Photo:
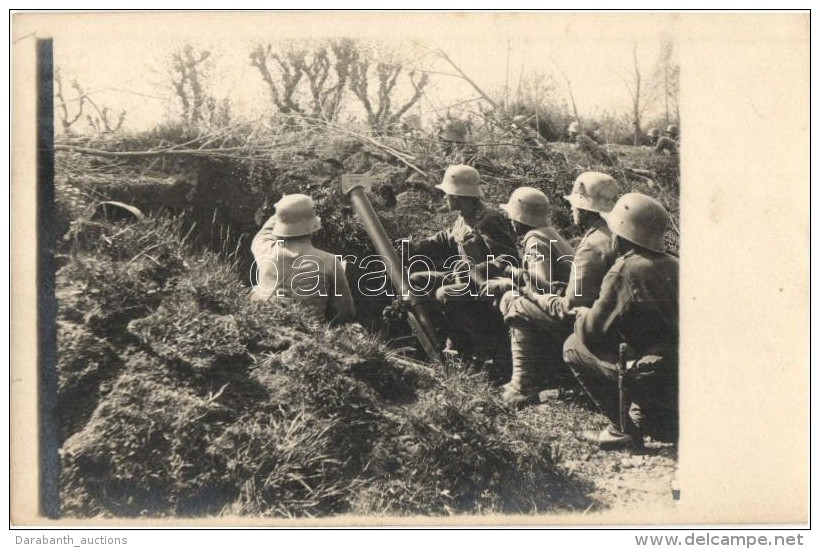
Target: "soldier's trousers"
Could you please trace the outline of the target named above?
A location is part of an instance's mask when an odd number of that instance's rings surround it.
[[[428,288],[428,298],[432,297],[435,313],[444,326],[444,331],[459,353],[466,355],[482,353],[493,353],[500,344],[500,340],[504,339],[506,345],[505,328],[501,316],[493,306],[492,299],[481,298],[477,297],[478,289],[472,281],[458,284],[448,284],[452,279],[452,273],[423,271],[411,274],[411,283],[414,288]]]
[[[512,378],[508,387],[524,396],[530,396],[536,394],[545,387],[556,382],[564,369],[562,355],[563,343],[572,330],[571,320],[551,315],[525,296],[514,297],[510,291],[501,301],[501,308],[505,322],[510,329],[512,360]]]
[[[630,434],[639,432],[660,440],[677,442],[678,430],[678,380],[676,360],[670,359],[664,367],[655,371],[628,376],[626,384],[626,399],[629,404],[626,431]],[[615,356],[599,357],[592,353],[579,339],[576,335],[572,333],[564,345],[564,359],[571,369],[579,382],[603,414],[615,425],[619,425],[620,407],[618,389],[618,373]]]

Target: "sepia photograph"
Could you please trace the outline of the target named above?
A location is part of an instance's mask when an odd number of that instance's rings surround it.
[[[808,201],[764,234],[765,218],[737,208],[760,201],[763,184],[729,168],[756,164],[754,137],[732,133],[748,124],[771,124],[772,155],[784,155],[783,180],[765,185],[808,196],[808,14],[780,14],[409,12],[221,12],[17,13],[12,15],[13,194],[29,204],[13,218],[12,264],[12,523],[131,524],[391,525],[396,524],[653,524],[808,521]],[[764,253],[734,239],[736,222],[751,221],[760,247],[791,238],[791,272],[768,282],[798,309],[770,308],[771,322],[795,327],[769,350],[794,367],[788,377],[777,367],[749,383],[726,384],[744,364],[770,359],[738,310],[733,330],[722,315],[745,298],[729,281],[737,262]],[[729,119],[703,90],[721,87],[708,71],[726,61],[748,63],[749,91],[719,99],[758,111],[761,122]],[[750,492],[731,489],[737,439],[749,446],[748,479],[773,460],[784,465],[760,483],[782,489],[747,512],[733,503]],[[778,457],[757,454],[753,425],[734,413],[774,381],[780,385],[763,432],[775,429]],[[793,79],[794,97],[772,99],[778,74]],[[792,404],[790,429],[776,430],[781,417],[783,401]],[[727,334],[727,346],[715,345],[709,334]],[[776,211],[786,196],[762,202]],[[741,333],[740,354],[728,338]]]

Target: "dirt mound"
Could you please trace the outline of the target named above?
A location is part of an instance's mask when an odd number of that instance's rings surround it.
[[[555,471],[547,445],[492,394],[484,379],[454,366],[437,371],[396,361],[384,346],[356,325],[331,329],[305,315],[298,305],[253,304],[232,268],[213,255],[181,242],[179,221],[149,219],[131,224],[95,224],[95,239],[74,239],[69,260],[58,274],[60,404],[64,442],[61,452],[61,499],[65,516],[194,516],[228,514],[279,516],[318,516],[337,513],[427,514],[540,511],[581,506],[587,501],[583,486],[574,486]]]

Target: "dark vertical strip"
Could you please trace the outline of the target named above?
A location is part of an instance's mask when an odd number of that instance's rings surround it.
[[[53,139],[54,135],[53,114],[53,41],[48,39],[37,41],[37,79],[38,85],[37,108],[37,242],[38,301],[37,322],[38,326],[39,414],[40,507],[43,515],[53,518],[59,516],[59,480],[58,431],[56,408],[57,395],[56,346],[56,312],[54,257],[54,162]]]

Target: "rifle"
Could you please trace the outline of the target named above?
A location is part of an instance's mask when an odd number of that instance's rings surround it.
[[[440,345],[435,335],[435,324],[423,305],[410,291],[407,272],[403,268],[387,234],[376,214],[366,194],[373,184],[370,178],[367,174],[349,174],[341,176],[341,191],[350,198],[353,208],[362,221],[369,237],[387,268],[387,273],[395,290],[402,296],[408,296],[407,319],[412,330],[431,362],[439,362],[441,358],[439,352]]]
[[[620,343],[619,347],[618,364],[618,386],[619,408],[619,425],[621,433],[626,433],[627,414],[628,414],[627,406],[629,405],[626,398],[625,380],[627,372],[626,365],[627,343]]]

